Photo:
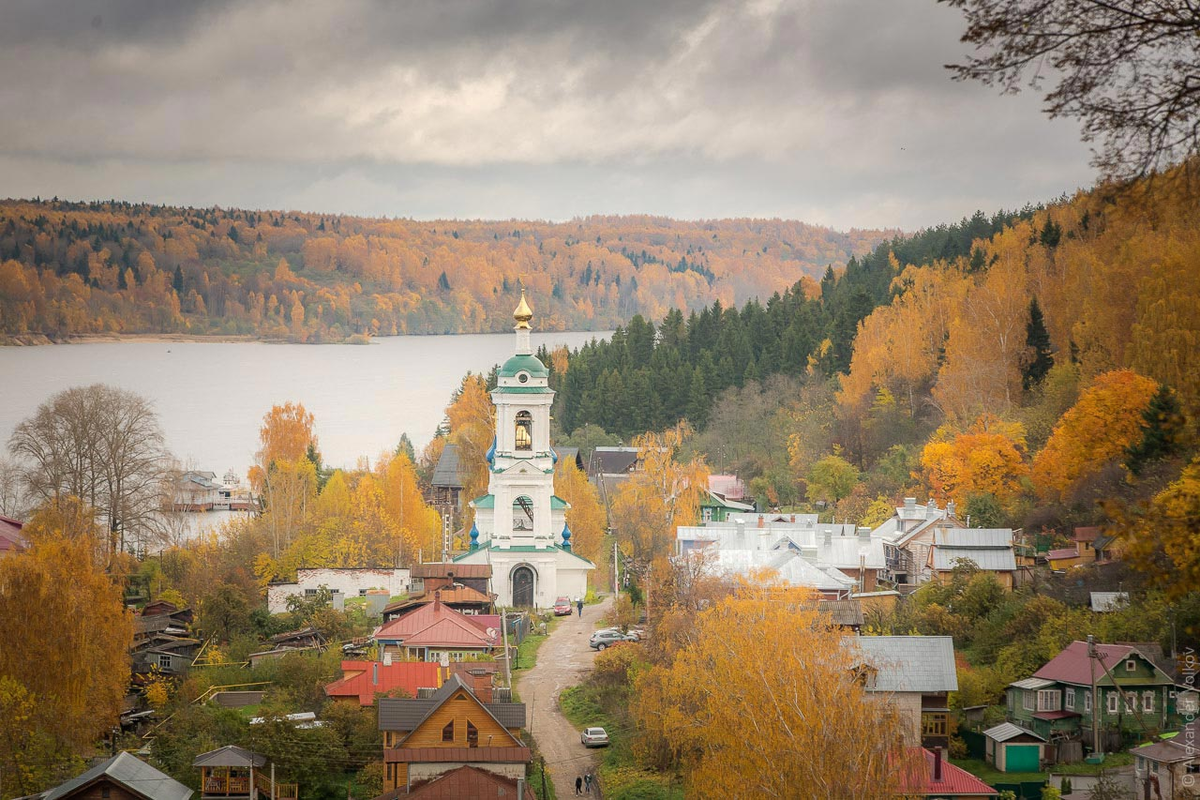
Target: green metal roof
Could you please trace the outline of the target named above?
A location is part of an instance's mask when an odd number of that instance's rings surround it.
[[[470,502],[472,506],[478,509],[493,509],[495,501],[494,495],[489,494],[476,498]]]
[[[488,549],[505,552],[522,552],[535,553],[539,552],[543,553],[554,550],[566,553],[594,567],[594,563],[570,550],[564,548],[558,544],[553,544],[548,547],[539,548],[534,546],[521,546],[499,547],[493,539],[486,544],[482,545],[480,549]],[[471,551],[453,558],[456,561],[471,555]]]
[[[554,391],[548,387],[540,386],[502,386],[492,390],[494,392],[509,394],[548,394]]]
[[[551,496],[551,509],[556,510],[569,508],[571,506],[566,501],[556,496]]]
[[[514,377],[522,370],[529,372],[531,377],[546,378],[550,375],[548,370],[538,358],[532,355],[513,355],[501,367],[498,373],[498,377]]]

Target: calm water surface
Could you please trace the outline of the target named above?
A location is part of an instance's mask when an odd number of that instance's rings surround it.
[[[477,335],[392,337],[377,339],[370,346],[243,343],[122,342],[0,348],[0,445],[4,450],[14,427],[54,393],[70,387],[102,382],[138,393],[154,401],[170,449],[183,463],[220,474],[231,468],[243,476],[254,458],[262,416],[276,403],[301,402],[315,417],[315,426],[324,460],[333,466],[353,466],[361,455],[374,460],[381,451],[392,449],[406,431],[419,450],[433,435],[451,395],[467,371],[485,372],[512,354],[515,343],[513,334]],[[534,333],[533,345],[579,347],[594,338],[608,338],[609,332]]]

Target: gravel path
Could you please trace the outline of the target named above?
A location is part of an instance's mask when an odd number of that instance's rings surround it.
[[[558,699],[561,690],[578,684],[591,669],[596,652],[589,647],[588,640],[592,632],[602,626],[602,618],[613,602],[611,596],[598,605],[584,606],[582,619],[575,613],[563,619],[539,649],[536,666],[530,670],[518,670],[514,677],[517,690],[528,711],[528,728],[535,738],[549,769],[558,800],[574,796],[574,780],[595,765],[595,751],[584,748],[579,739],[579,731],[560,713]]]

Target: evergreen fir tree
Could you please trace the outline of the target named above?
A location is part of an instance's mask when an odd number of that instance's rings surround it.
[[[1026,346],[1031,356],[1030,361],[1022,369],[1023,388],[1028,391],[1040,384],[1054,364],[1049,335],[1045,327],[1043,316],[1035,295],[1031,300],[1027,328]]]
[[[1168,386],[1162,384],[1143,413],[1142,439],[1126,450],[1126,465],[1132,474],[1139,475],[1149,462],[1167,457],[1180,451],[1184,433],[1185,421],[1174,393]]]
[[[180,266],[177,265],[174,272],[173,282],[172,284],[174,289],[177,293],[181,293],[183,291],[184,281],[183,274]]]

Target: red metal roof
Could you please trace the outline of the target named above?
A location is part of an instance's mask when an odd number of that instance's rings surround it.
[[[1046,720],[1055,720],[1082,716],[1077,712],[1065,710],[1057,710],[1059,711],[1037,712],[1032,715],[1036,718]]]
[[[21,533],[24,523],[15,519],[0,514],[0,551],[12,550],[16,551],[23,550],[26,546],[26,540]]]
[[[386,763],[432,763],[445,762],[529,763],[531,759],[531,752],[529,747],[468,747],[454,746],[441,748],[435,747],[422,747],[414,748],[402,747],[383,750]]]
[[[1047,553],[1047,558],[1057,560],[1078,557],[1080,552],[1075,548],[1064,548],[1060,549],[1052,550]]]
[[[447,577],[451,575],[456,578],[490,578],[492,574],[492,566],[488,564],[465,564],[438,562],[428,562],[411,566],[411,575],[415,578]]]
[[[420,637],[419,646],[456,645],[471,643],[477,647],[492,647],[499,639],[498,618],[493,615],[464,615],[436,601],[380,627],[373,636],[376,640],[399,641],[405,644],[415,643],[414,638]]]
[[[1086,642],[1076,641],[1070,644],[1034,674],[1033,677],[1075,684],[1090,685],[1092,678],[1092,666],[1088,654],[1088,646]],[[1098,656],[1096,667],[1097,679],[1102,680],[1104,675],[1101,664],[1111,670],[1117,664],[1126,658],[1134,648],[1126,645],[1096,644]]]
[[[502,777],[475,767],[463,766],[442,775],[429,782],[417,785],[406,796],[423,800],[492,800],[496,798],[515,798],[517,786],[515,780]],[[527,781],[524,800],[537,800],[533,790]]]
[[[439,688],[444,680],[438,663],[401,661],[386,665],[378,662],[364,661],[342,661],[343,678],[324,687],[328,697],[357,697],[361,706],[368,707],[373,705],[377,694],[402,689],[412,697],[416,697],[418,688]]]
[[[999,792],[965,770],[950,763],[943,754],[941,769],[941,780],[933,780],[935,754],[927,749],[921,748],[924,759],[923,785],[915,787],[907,785],[902,788],[902,794],[908,796],[912,795],[934,797],[954,796],[959,797],[967,796],[996,797]]]
[[[1094,541],[1100,532],[1100,527],[1076,527],[1074,531],[1073,540],[1079,542],[1089,542]]]

